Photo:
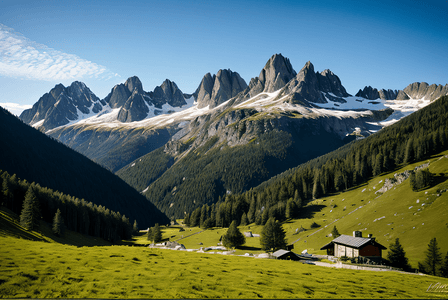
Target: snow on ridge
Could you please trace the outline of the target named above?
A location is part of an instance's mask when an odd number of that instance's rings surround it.
[[[429,104],[430,100],[419,99],[401,100],[385,100],[379,99],[371,100],[357,96],[341,97],[347,102],[343,103],[332,101],[323,93],[328,103],[312,103],[315,107],[311,108],[296,104],[292,104],[285,101],[289,95],[276,99],[280,92],[280,90],[270,93],[262,92],[235,106],[234,108],[254,108],[260,111],[270,111],[279,109],[285,111],[295,111],[305,116],[334,116],[338,118],[353,117],[364,115],[372,114],[372,110],[379,110],[390,108],[395,112],[385,120],[377,123],[370,123],[383,127],[394,123],[406,116]],[[117,127],[149,127],[153,126],[160,127],[174,123],[176,121],[184,122],[214,110],[221,109],[229,104],[230,99],[212,109],[208,106],[203,108],[198,108],[197,103],[192,95],[190,98],[186,99],[187,104],[180,107],[174,107],[168,104],[162,105],[162,109],[158,109],[145,101],[148,108],[149,112],[146,118],[140,121],[136,121],[127,123],[123,123],[117,120],[120,108],[111,109],[109,104],[105,105],[102,111],[97,114],[94,113],[84,114],[78,110],[78,119],[70,122],[66,126],[78,124],[112,128]],[[331,92],[327,94],[336,97]],[[40,126],[36,124],[32,126]]]
[[[33,128],[38,128],[39,127],[44,123],[45,119],[43,119],[37,122],[32,125]]]

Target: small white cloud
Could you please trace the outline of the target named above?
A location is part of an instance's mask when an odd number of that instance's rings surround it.
[[[15,103],[0,103],[0,106],[6,109],[13,114],[17,116],[21,116],[20,115],[24,110],[32,108],[32,105],[22,105]]]
[[[92,78],[106,79],[119,75],[111,72],[105,67],[84,59],[72,54],[68,54],[31,41],[7,26],[0,24],[0,75],[11,77],[15,77],[51,81],[73,80],[87,77]]]

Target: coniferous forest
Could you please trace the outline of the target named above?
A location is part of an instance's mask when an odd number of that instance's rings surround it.
[[[15,174],[19,178],[44,186],[55,191],[84,200],[100,207],[106,207],[129,217],[132,223],[135,219],[142,228],[152,226],[156,223],[163,224],[169,223],[169,219],[150,202],[122,180],[109,171],[103,168],[86,157],[24,123],[4,109],[0,107],[0,121],[1,143],[0,168],[10,174]]]
[[[19,179],[15,174],[11,176],[8,172],[4,172],[0,171],[0,181],[1,185],[0,200],[0,204],[20,216],[20,222],[22,226],[29,230],[39,230],[39,226],[40,220],[50,223],[56,223],[60,233],[64,228],[84,234],[105,239],[112,243],[131,238],[132,234],[132,227],[129,220],[126,216],[102,206],[98,206],[90,202],[43,187],[38,184]]]
[[[416,112],[394,124],[384,128],[379,132],[364,139],[354,141],[332,152],[312,160],[272,178],[255,188],[240,194],[229,194],[210,205],[206,204],[186,214],[186,223],[192,226],[199,226],[206,228],[215,226],[222,227],[228,227],[232,221],[254,223],[264,225],[269,218],[273,217],[277,220],[284,220],[296,217],[300,214],[300,209],[307,201],[349,189],[365,182],[370,178],[416,161],[424,159],[448,148],[448,96],[444,96]],[[411,184],[413,189],[421,188],[429,184],[434,174],[430,174],[428,170],[416,171],[411,177]]]

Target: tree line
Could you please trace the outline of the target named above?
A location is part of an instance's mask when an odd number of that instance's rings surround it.
[[[84,234],[105,239],[113,243],[125,239],[131,238],[132,234],[132,227],[129,220],[126,216],[111,210],[103,206],[99,206],[90,202],[43,187],[35,183],[30,183],[25,180],[20,180],[15,174],[11,176],[8,172],[0,170],[0,180],[1,186],[0,203],[4,206],[20,216],[20,222],[22,226],[29,230],[35,230],[39,228],[40,220],[53,224],[53,232],[58,235],[62,234],[64,228]]]
[[[328,195],[332,193],[344,191],[360,184],[384,172],[388,172],[405,165],[421,160],[448,148],[448,96],[441,98],[430,105],[414,113],[397,123],[382,129],[381,131],[366,138],[346,145],[330,153],[310,161],[273,178],[255,188],[239,194],[228,194],[223,197],[219,197],[216,203],[203,204],[184,216],[186,224],[203,228],[216,227],[229,227],[233,220],[239,225],[254,223],[258,225],[264,225],[270,217],[283,221],[290,218],[296,218],[300,215],[302,206],[308,201]],[[413,190],[424,188],[429,185],[433,176],[428,170],[423,169],[411,174],[410,183]]]

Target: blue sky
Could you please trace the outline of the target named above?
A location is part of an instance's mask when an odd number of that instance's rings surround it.
[[[316,71],[331,70],[339,77],[349,93],[354,94],[367,84],[377,88],[402,89],[415,81],[442,84],[448,84],[448,1],[232,1],[94,1],[15,1],[0,1],[0,103],[15,103],[16,107],[9,104],[9,110],[19,112],[22,106],[31,105],[58,83],[68,86],[75,80],[83,81],[99,98],[104,98],[115,84],[124,82],[128,77],[136,75],[140,78],[146,91],[151,91],[167,78],[175,82],[184,93],[193,93],[206,73],[216,74],[219,69],[230,69],[237,72],[248,82],[259,73],[268,59],[275,53],[280,53],[289,58],[295,70],[299,71],[307,61],[312,61]]]

